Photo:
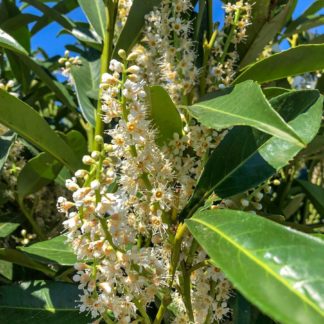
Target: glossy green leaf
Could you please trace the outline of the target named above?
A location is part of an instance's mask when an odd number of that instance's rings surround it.
[[[91,62],[81,57],[81,65],[72,67],[71,72],[74,82],[79,106],[83,116],[90,124],[95,125],[95,114],[96,108],[94,104],[90,99],[87,94],[89,92],[99,88],[100,63],[100,59]]]
[[[38,191],[46,185],[52,182],[57,176],[62,168],[62,164],[55,159],[48,153],[43,152],[28,161],[19,174],[17,182],[17,191],[20,198],[21,199],[30,194],[34,193]]]
[[[13,130],[40,149],[46,152],[70,169],[77,170],[81,163],[75,155],[72,149],[56,134],[39,114],[28,105],[4,91],[0,89],[0,122]]]
[[[148,88],[148,92],[150,111],[151,118],[158,132],[158,135],[156,140],[159,145],[162,145],[173,139],[174,134],[177,133],[181,136],[182,132],[182,123],[180,115],[175,105],[170,97],[164,88],[157,86],[152,86]]]
[[[239,291],[249,300],[269,316],[282,323],[303,323],[322,324],[324,316],[324,306],[322,298],[324,291],[323,278],[324,261],[323,257],[324,242],[309,235],[304,234],[282,226],[266,219],[249,213],[227,209],[223,210],[204,211],[196,214],[192,219],[186,221],[191,233],[207,253],[215,265],[220,268]]]
[[[8,223],[10,222],[2,223],[0,221],[0,238],[4,238],[6,237],[16,230],[20,225],[21,224],[15,223]]]
[[[104,36],[107,23],[107,19],[105,14],[105,10],[104,1],[102,0],[94,0],[90,1],[86,0],[78,0],[78,2],[83,11],[88,19],[88,20],[94,29],[101,38],[104,39]]]
[[[324,69],[324,44],[312,44],[310,45],[301,45],[296,47],[273,55],[247,67],[236,79],[234,85],[246,80],[254,80],[260,83],[268,82],[308,72]]]
[[[16,134],[11,132],[7,132],[7,133],[1,136],[0,137],[0,172],[9,155],[11,147],[12,147],[16,138]]]
[[[26,65],[30,69],[35,72],[36,75],[56,94],[58,99],[62,101],[65,105],[72,109],[76,108],[73,100],[64,86],[64,85],[58,82],[49,74],[47,70],[43,68],[43,67],[30,57],[24,48],[18,44],[16,40],[14,40],[11,36],[0,29],[0,48],[2,47],[11,51],[17,55],[22,63]]]
[[[320,16],[315,16],[316,13],[321,10],[324,6],[324,1],[322,0],[317,0],[312,3],[296,20],[291,21],[289,25],[287,27],[283,36],[284,37],[309,29],[307,28],[303,28],[304,23],[305,25],[309,24],[312,20],[317,19],[322,17]],[[311,28],[313,27],[308,27]]]
[[[27,254],[24,253],[18,250],[10,248],[0,248],[0,260],[3,260],[9,262],[25,267],[39,271],[45,274],[50,277],[51,277],[55,276],[56,272],[48,267],[47,265],[41,263],[34,260]]]
[[[80,291],[76,285],[61,282],[39,281],[33,281],[31,282],[24,282],[17,284],[9,285],[0,287],[0,323],[6,323],[9,318],[11,323],[28,324],[59,324],[85,324],[91,322],[91,319],[86,317],[84,314],[80,314],[78,308],[76,308],[76,302],[79,298]]]
[[[262,92],[261,87],[255,82],[251,81],[247,81],[234,87],[228,94],[211,99],[199,102],[188,108],[190,113],[202,124],[210,128],[217,129],[221,129],[239,125],[246,126],[250,126],[258,129],[264,132],[302,146],[305,144],[296,133],[271,106]]]
[[[28,55],[28,52],[11,36],[7,33],[5,33],[1,28],[0,30],[0,47],[2,47],[10,50],[14,52],[19,54]]]
[[[10,262],[5,261],[1,260],[0,261],[0,275],[9,280],[12,280],[13,276],[13,264]]]
[[[144,26],[145,22],[145,16],[155,8],[153,7],[159,7],[161,0],[134,0],[128,16],[127,20],[119,37],[116,44],[113,55],[114,58],[118,58],[118,50],[123,49],[128,53],[136,43]]]
[[[67,14],[79,6],[77,0],[65,0],[63,1],[57,1],[59,2],[52,7],[52,8],[61,14]],[[44,15],[40,17],[37,23],[32,27],[31,32],[33,36],[35,34],[44,28],[49,24],[53,21],[52,20],[49,16],[45,15]]]
[[[200,177],[195,190],[189,202],[179,216],[180,219],[190,218],[199,207],[203,206],[206,199],[214,192],[221,198],[226,198],[253,188],[266,180],[273,175],[276,171],[289,163],[301,149],[300,147],[282,139],[276,138],[247,127],[236,127],[228,133],[224,139],[220,144],[212,153]],[[270,103],[295,130],[303,139],[305,143],[309,143],[315,136],[320,126],[321,120],[323,99],[316,90],[296,91],[288,93],[272,99]]]
[[[269,87],[267,88],[263,88],[262,90],[267,99],[269,100],[282,94],[289,92],[290,90],[284,88],[278,87]]]
[[[20,249],[28,254],[32,258],[38,261],[43,262],[47,264],[51,263],[54,264],[58,264],[68,266],[76,264],[76,257],[71,248],[66,242],[66,236],[58,236],[49,240],[36,243],[31,245],[27,247],[20,247]]]
[[[320,214],[322,219],[323,217],[324,219],[324,188],[320,186],[311,183],[307,181],[299,180],[298,181],[298,182],[301,186],[305,192],[312,203]]]
[[[289,37],[290,37],[294,34],[301,33],[309,30],[310,29],[320,26],[324,24],[324,16],[316,16],[314,17],[301,19],[300,21],[297,21],[292,25],[288,27],[283,36],[283,39]]]
[[[63,27],[69,30],[73,29],[74,28],[74,24],[70,19],[63,15],[54,8],[52,8],[39,1],[35,0],[25,0],[23,1],[31,5],[40,11],[45,15],[58,23]]]

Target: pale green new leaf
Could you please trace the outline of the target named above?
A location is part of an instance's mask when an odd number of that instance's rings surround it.
[[[281,323],[306,323],[319,324],[323,323],[324,313],[324,305],[322,297],[324,293],[323,275],[324,275],[323,241],[282,226],[261,217],[244,212],[226,209],[222,210],[205,211],[196,213],[194,217],[186,222],[192,234],[209,256],[213,264],[220,268],[239,291],[262,311]]]
[[[234,87],[228,94],[211,99],[199,102],[188,108],[190,113],[200,122],[205,126],[215,129],[221,129],[239,125],[246,126],[250,126],[258,129],[264,132],[302,146],[305,146],[300,137],[295,132],[271,106],[262,92],[261,87],[255,82],[249,80]]]

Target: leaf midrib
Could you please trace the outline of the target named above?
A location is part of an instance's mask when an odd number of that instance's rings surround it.
[[[200,219],[193,218],[190,220],[199,223],[205,226],[215,232],[223,239],[228,242],[234,247],[238,249],[244,255],[262,268],[268,273],[274,277],[279,282],[289,290],[295,295],[299,297],[299,298],[313,309],[322,316],[324,316],[324,312],[320,309],[302,294],[298,291],[294,290],[285,280],[274,271],[245,249],[220,230],[216,227]]]
[[[243,116],[227,112],[227,111],[216,109],[218,108],[211,108],[207,106],[200,104],[199,104],[194,105],[194,106],[203,108],[210,111],[219,113],[233,117],[238,118],[243,120],[252,121],[255,123],[260,124],[266,129],[274,130],[279,131],[280,134],[284,134],[287,137],[288,134],[289,138],[294,139],[293,143],[298,144],[298,145],[303,147],[306,145],[303,143],[301,144],[297,139],[288,133],[279,129],[280,128],[274,127],[261,121],[256,120],[251,118],[247,118]],[[266,132],[262,129],[258,127],[256,127],[264,132]],[[272,134],[271,135],[276,137],[280,136]],[[290,127],[285,126],[289,129],[294,130]],[[278,120],[280,120],[280,116],[275,116],[279,118]],[[246,124],[240,124],[244,126]]]

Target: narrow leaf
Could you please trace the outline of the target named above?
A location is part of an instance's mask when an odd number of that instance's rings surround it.
[[[83,11],[88,19],[88,20],[94,29],[101,38],[104,39],[104,36],[107,23],[106,19],[107,20],[105,12],[105,8],[103,0],[91,0],[93,1],[85,0],[78,0],[78,2]]]
[[[182,131],[182,123],[180,115],[175,105],[171,99],[168,94],[162,87],[158,86],[152,86],[148,88],[148,93],[150,110],[151,118],[155,126],[158,131],[157,144],[162,145],[172,140],[175,133],[179,134],[181,137]]]
[[[16,53],[21,54],[28,55],[28,53],[13,37],[6,33],[1,29],[0,30],[0,47],[2,47],[10,50]]]
[[[197,213],[191,220],[186,221],[191,232],[209,256],[214,264],[222,269],[229,279],[242,294],[265,313],[281,323],[306,323],[319,324],[323,322],[324,314],[324,305],[321,297],[324,293],[323,276],[324,260],[322,256],[324,247],[324,242],[318,239],[282,226],[258,216],[245,212],[230,210],[216,210]]]
[[[11,132],[7,132],[7,133],[1,136],[0,139],[0,172],[9,155],[11,147],[12,147],[16,138],[16,134]]]
[[[287,125],[280,115],[274,110],[266,99],[259,85],[252,81],[247,81],[232,88],[229,94],[204,101],[199,102],[189,108],[190,113],[200,122],[209,128],[220,129],[226,128],[238,125],[254,127],[264,132],[302,146],[304,146],[303,142],[293,129]]]
[[[310,45],[301,45],[296,47],[273,55],[247,67],[236,79],[234,85],[246,80],[254,80],[263,83],[288,77],[308,72],[324,69],[324,44],[312,44]]]
[[[49,154],[72,170],[76,170],[80,166],[81,162],[77,158],[71,149],[50,127],[46,122],[38,113],[25,103],[2,90],[0,90],[0,122],[13,130],[37,147]]]
[[[87,121],[94,126],[95,124],[95,113],[96,109],[94,105],[88,96],[87,93],[99,88],[99,80],[98,76],[100,75],[100,59],[91,62],[81,57],[81,62],[82,62],[80,66],[74,66],[71,68],[71,72],[75,85],[76,92],[79,105],[82,114]]]
[[[322,219],[323,217],[324,219],[324,188],[320,186],[311,183],[307,181],[299,180],[298,181],[298,182],[304,190],[310,200],[320,214]]]

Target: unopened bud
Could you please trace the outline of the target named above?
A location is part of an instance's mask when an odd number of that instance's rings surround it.
[[[282,183],[280,181],[279,179],[275,179],[274,181],[273,179],[273,185],[278,186]]]
[[[103,137],[100,135],[96,135],[95,138],[96,143],[100,144],[103,143]]]
[[[95,163],[95,160],[88,155],[84,155],[86,156],[83,156],[82,161],[85,165],[91,165]]]
[[[118,52],[118,54],[122,59],[126,59],[126,53],[124,49],[120,49]]]

